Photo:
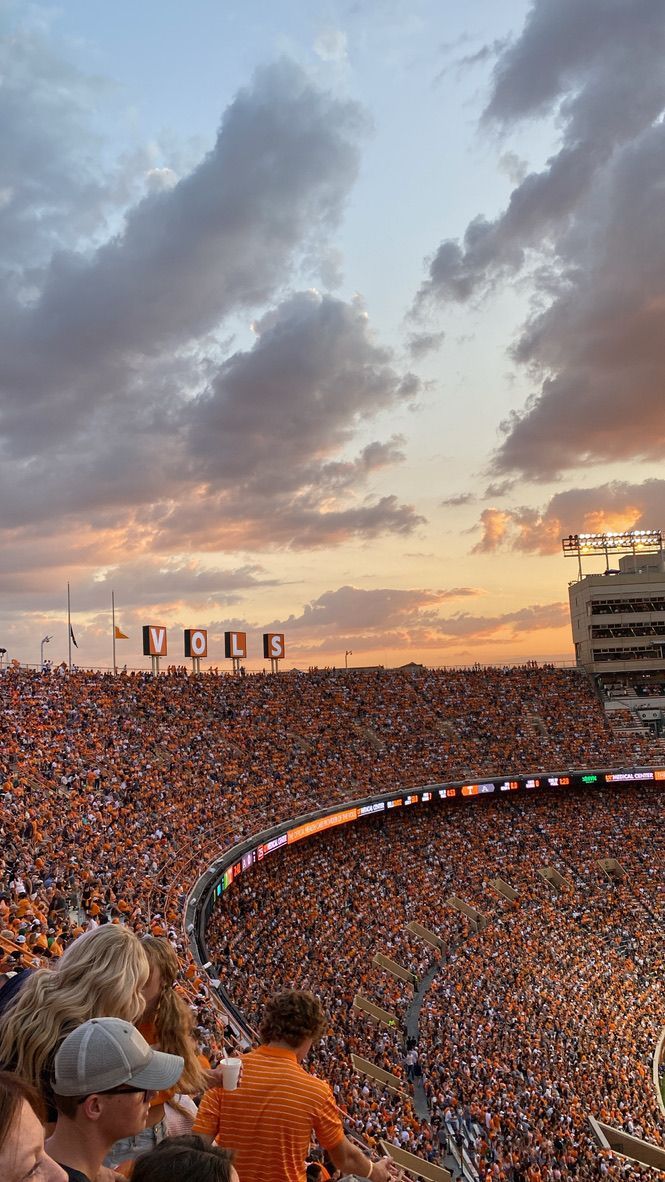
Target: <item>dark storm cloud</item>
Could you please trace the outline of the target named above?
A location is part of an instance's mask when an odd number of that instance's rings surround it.
[[[589,488],[572,488],[555,494],[544,508],[523,507],[503,509],[489,508],[482,513],[479,523],[483,536],[474,548],[474,552],[489,553],[503,549],[539,554],[561,553],[561,539],[571,533],[614,531],[661,528],[665,523],[665,480],[652,479],[639,483],[616,481]]]
[[[428,277],[421,289],[418,302],[433,300],[465,301],[523,266],[528,251],[554,239],[617,148],[629,142],[660,115],[665,104],[665,7],[657,0],[534,0],[521,35],[500,54],[494,70],[491,94],[482,119],[486,126],[505,129],[518,120],[556,112],[562,128],[562,147],[541,172],[528,174],[512,192],[507,209],[494,221],[479,215],[469,223],[462,243],[446,239],[430,260]]]

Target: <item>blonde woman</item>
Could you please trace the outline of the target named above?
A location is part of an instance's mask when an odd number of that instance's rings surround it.
[[[49,1108],[49,1121],[56,1119],[50,1083],[54,1057],[62,1039],[85,1021],[94,1017],[117,1017],[136,1024],[145,1006],[142,991],[146,984],[150,970],[146,952],[139,938],[129,929],[115,925],[105,925],[79,936],[67,949],[53,967],[38,970],[29,976],[25,984],[0,1020],[0,1065],[15,1072],[41,1092]]]
[[[201,1067],[193,1034],[194,1018],[192,1011],[174,988],[180,967],[177,955],[168,940],[148,935],[141,940],[150,968],[149,976],[143,990],[144,1007],[141,1019],[137,1024],[142,1035],[153,1048],[172,1054],[180,1055],[184,1060],[183,1074],[175,1087],[166,1092],[155,1093],[151,1099],[147,1124],[144,1132],[116,1143],[105,1159],[105,1164],[114,1168],[121,1163],[132,1161],[141,1154],[155,1147],[173,1130],[172,1117],[180,1118],[179,1128],[191,1127],[196,1114],[196,1108],[189,1097],[201,1094],[208,1084],[208,1073]],[[167,1130],[167,1106],[170,1124]]]

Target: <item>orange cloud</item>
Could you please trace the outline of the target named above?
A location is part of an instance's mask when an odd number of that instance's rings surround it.
[[[616,481],[592,488],[568,490],[555,494],[543,508],[520,507],[503,509],[489,508],[481,512],[478,524],[483,534],[473,548],[472,553],[491,553],[502,549],[545,555],[560,552],[561,538],[571,533],[617,531],[639,528],[660,528],[665,516],[665,481],[652,479],[639,484]]]

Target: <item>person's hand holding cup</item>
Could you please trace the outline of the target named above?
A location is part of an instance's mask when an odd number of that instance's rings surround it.
[[[224,1090],[229,1091],[236,1090],[240,1083],[242,1068],[242,1062],[241,1058],[235,1057],[228,1057],[221,1060],[219,1067],[222,1078],[222,1086]]]

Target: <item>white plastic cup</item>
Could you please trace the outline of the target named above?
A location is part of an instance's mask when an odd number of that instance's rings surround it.
[[[236,1090],[237,1088],[242,1062],[240,1058],[226,1058],[221,1061],[223,1085],[224,1090]]]

